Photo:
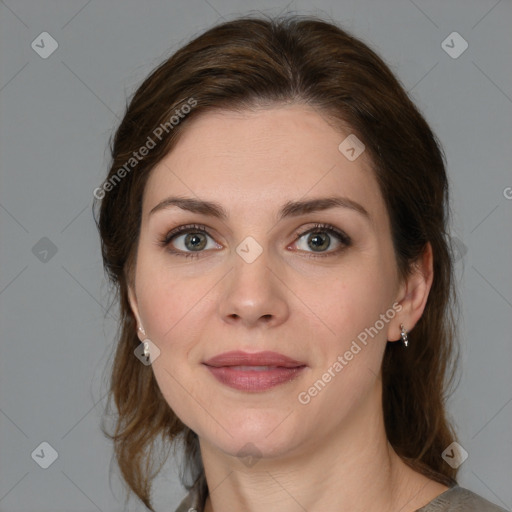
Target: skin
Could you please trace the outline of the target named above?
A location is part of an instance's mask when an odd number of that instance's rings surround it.
[[[190,120],[177,146],[153,169],[144,192],[141,231],[129,303],[146,337],[162,351],[151,367],[167,402],[182,421],[198,434],[210,495],[206,504],[206,512],[263,511],[414,511],[448,489],[407,467],[393,450],[385,435],[381,400],[382,386],[380,367],[387,341],[400,340],[400,323],[410,331],[421,316],[432,282],[432,254],[429,246],[406,282],[399,279],[391,238],[388,212],[365,153],[351,163],[337,148],[348,133],[341,133],[308,105],[286,105],[241,112],[210,112]],[[274,350],[308,365],[297,378],[263,392],[237,391],[218,382],[201,362],[220,353],[236,349],[251,352]],[[300,403],[297,396],[310,388],[365,329],[373,325],[396,303],[402,308],[356,356],[307,404]],[[343,196],[365,208],[368,216],[345,206],[279,219],[278,213],[286,202],[335,196]],[[150,211],[170,195],[218,202],[227,212],[225,220],[171,206]],[[159,242],[174,228],[188,224],[204,225],[211,234],[199,239],[208,244],[200,252],[185,244],[186,234],[177,235],[166,248]],[[316,223],[329,223],[351,237],[349,246],[321,230],[331,245],[319,252],[304,233]],[[235,250],[248,235],[255,239],[263,252],[249,264]],[[239,454],[244,445],[256,457],[251,465]],[[169,252],[173,248],[199,257],[189,258]]]

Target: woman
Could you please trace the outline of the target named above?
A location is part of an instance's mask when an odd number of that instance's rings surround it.
[[[296,17],[277,20],[243,18],[217,26],[196,38],[153,71],[133,97],[113,141],[110,174],[94,195],[102,199],[98,219],[105,268],[119,292],[122,319],[110,391],[119,413],[113,438],[117,460],[129,488],[152,510],[150,496],[156,438],[175,445],[182,442],[194,482],[177,511],[363,510],[368,511],[503,510],[457,484],[456,474],[465,455],[445,414],[445,392],[453,375],[452,266],[447,237],[448,188],[442,153],[433,133],[389,69],[371,49],[336,26],[317,19]]]

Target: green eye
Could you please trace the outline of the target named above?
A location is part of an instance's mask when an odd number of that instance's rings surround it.
[[[202,226],[196,225],[187,225],[178,227],[167,234],[160,244],[164,247],[168,247],[170,252],[177,255],[188,257],[197,257],[199,253],[207,249],[217,249],[222,247],[213,241],[211,236]]]
[[[204,233],[187,233],[183,243],[186,249],[193,251],[199,251],[205,248],[207,244],[207,240]]]
[[[297,245],[298,249],[306,252],[323,253],[326,255],[335,253],[342,249],[351,245],[351,239],[344,233],[333,226],[324,224],[317,224],[312,228],[304,232],[297,234],[298,238]],[[333,251],[326,251],[334,245],[336,246]]]
[[[308,235],[307,241],[308,245],[315,250],[323,251],[329,248],[331,244],[330,236],[328,234],[320,232],[315,232],[317,233],[312,233]]]

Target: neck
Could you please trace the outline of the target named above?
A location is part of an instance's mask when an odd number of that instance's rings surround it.
[[[310,512],[319,512],[324,510],[379,512],[393,511],[410,512],[424,505],[447,488],[415,472],[403,463],[387,441],[381,406],[381,390],[379,386],[359,410],[351,418],[350,422],[333,430],[329,436],[313,440],[308,445],[279,456],[262,457],[249,467],[238,458],[227,454],[200,438],[201,451],[209,492],[204,512],[238,512],[242,510],[249,512],[296,512],[301,509]]]

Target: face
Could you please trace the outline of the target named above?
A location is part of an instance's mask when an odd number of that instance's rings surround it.
[[[224,112],[208,113],[191,120],[176,147],[152,170],[144,194],[140,237],[130,303],[147,336],[161,351],[151,366],[165,399],[180,419],[200,436],[201,441],[234,456],[248,443],[264,456],[291,454],[308,448],[362,416],[361,411],[381,406],[375,393],[379,382],[380,366],[387,339],[396,340],[405,290],[399,282],[386,207],[365,153],[350,162],[337,147],[350,134],[337,131],[317,112],[305,106],[292,105],[242,113]],[[235,350],[260,358],[242,359],[230,356],[212,361],[214,357]],[[285,361],[269,351],[291,359]]]

